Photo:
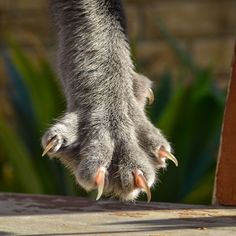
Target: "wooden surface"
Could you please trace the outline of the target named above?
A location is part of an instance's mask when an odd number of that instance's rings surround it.
[[[216,236],[227,235],[231,236],[236,235],[236,208],[224,207],[218,207],[191,205],[183,205],[163,203],[135,203],[124,204],[114,201],[93,201],[82,198],[51,196],[4,194],[0,194],[0,235],[49,235],[66,235],[136,235],[160,236],[179,235],[193,236],[198,235],[209,235]]]
[[[219,154],[218,164],[216,174],[214,199],[212,200],[216,203],[226,205],[232,205],[236,206],[236,45],[235,45],[233,62],[232,63],[232,72],[231,79],[228,91],[227,103],[226,104],[223,124],[222,131],[221,142]]]

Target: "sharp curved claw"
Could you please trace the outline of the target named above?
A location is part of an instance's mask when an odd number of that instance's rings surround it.
[[[99,200],[103,193],[105,181],[105,168],[101,167],[98,171],[95,178],[95,183],[97,186],[97,195],[96,200]]]
[[[56,146],[58,141],[57,136],[55,136],[51,139],[50,139],[48,143],[44,149],[43,154],[42,152],[42,156],[46,155],[50,150]]]
[[[149,187],[147,181],[143,175],[142,171],[141,171],[137,169],[138,170],[135,170],[134,174],[134,178],[135,184],[138,188],[142,188],[145,192],[147,195],[147,202],[149,203],[151,200],[151,192]]]
[[[146,96],[148,100],[148,105],[151,105],[154,101],[155,97],[154,99],[154,94],[151,88],[148,88],[147,91],[147,96]]]
[[[178,164],[178,161],[173,154],[169,152],[162,147],[161,147],[158,153],[161,158],[166,158],[172,161],[176,166],[177,168]]]

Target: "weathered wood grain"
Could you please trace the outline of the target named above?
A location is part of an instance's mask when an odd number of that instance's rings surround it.
[[[215,235],[236,235],[236,209],[232,208],[192,205],[187,205],[164,203],[135,203],[125,204],[115,201],[95,201],[82,198],[53,196],[26,195],[12,194],[0,194],[0,235],[92,235],[146,235],[150,236],[189,235]]]
[[[223,124],[221,142],[219,154],[218,164],[216,173],[215,184],[214,203],[222,204],[227,205],[232,205],[236,206],[236,45],[235,43],[234,55],[232,63],[232,70],[231,79],[228,91],[227,103],[226,104]]]

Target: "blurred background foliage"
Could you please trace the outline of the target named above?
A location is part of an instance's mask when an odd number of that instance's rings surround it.
[[[159,26],[163,36],[178,58],[177,74],[167,70],[158,78],[151,78],[157,82],[154,90],[156,99],[153,105],[147,108],[147,113],[154,124],[161,129],[173,145],[174,152],[179,161],[179,168],[170,163],[168,169],[159,173],[160,181],[153,190],[152,201],[161,201],[195,203],[211,203],[215,171],[225,99],[225,91],[218,86],[210,67],[201,67],[195,64],[192,58],[168,32],[160,22]],[[7,49],[2,55],[8,76],[8,97],[14,115],[12,119],[0,114],[0,191],[74,195],[87,195],[84,191],[77,186],[73,178],[63,166],[55,160],[41,157],[42,150],[40,144],[41,137],[46,128],[53,122],[53,118],[58,117],[65,109],[64,99],[59,88],[55,73],[47,59],[40,44],[34,44],[34,56],[37,60],[32,60],[17,42],[9,38],[6,41]],[[133,44],[133,54],[135,59],[135,44]],[[139,71],[143,66],[137,62]]]

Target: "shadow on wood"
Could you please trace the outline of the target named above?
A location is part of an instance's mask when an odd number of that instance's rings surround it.
[[[2,194],[0,197],[0,235],[83,235],[147,235],[151,236],[186,235],[200,235],[203,231],[205,235],[232,235],[236,234],[236,209],[228,207],[219,207],[196,205],[173,204],[167,203],[151,203],[149,204],[140,202],[127,204],[114,201],[94,201],[82,198],[53,196],[55,197],[34,195]]]

